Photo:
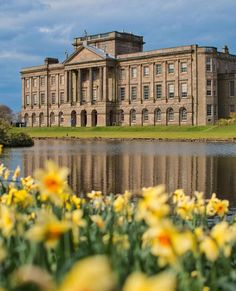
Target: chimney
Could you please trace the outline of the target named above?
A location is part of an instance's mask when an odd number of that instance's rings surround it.
[[[229,54],[229,49],[227,45],[225,45],[222,50],[223,53],[228,54]]]
[[[55,64],[59,63],[59,60],[56,58],[52,58],[49,57],[45,58],[45,65]]]

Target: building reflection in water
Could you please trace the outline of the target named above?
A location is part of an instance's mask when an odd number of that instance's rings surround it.
[[[123,193],[126,189],[135,190],[154,185],[163,184],[167,186],[168,191],[172,191],[178,188],[183,188],[189,194],[193,193],[195,190],[202,191],[209,197],[214,192],[232,201],[236,201],[236,183],[235,179],[236,169],[236,158],[227,156],[209,155],[204,149],[204,145],[194,145],[203,147],[195,153],[187,152],[184,149],[175,151],[166,143],[160,145],[148,143],[132,142],[121,143],[101,142],[55,141],[37,141],[35,147],[23,152],[23,173],[30,176],[36,168],[43,167],[45,160],[52,159],[57,162],[60,166],[67,166],[70,170],[69,183],[73,190],[79,193],[84,193],[92,190],[102,190],[104,194],[111,193]]]

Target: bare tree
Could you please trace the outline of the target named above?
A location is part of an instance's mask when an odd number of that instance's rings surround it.
[[[0,103],[0,119],[2,119],[10,123],[11,123],[13,117],[13,113],[11,109],[7,106],[5,105],[1,105]]]

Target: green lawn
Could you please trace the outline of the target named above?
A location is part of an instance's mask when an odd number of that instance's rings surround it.
[[[223,140],[236,138],[236,125],[229,125],[227,126],[159,126],[147,126],[143,127],[139,126],[135,127],[104,127],[82,128],[61,127],[41,128],[13,128],[12,130],[15,132],[21,131],[25,132],[29,134],[33,137],[67,137],[90,138],[100,137],[103,138],[152,138],[175,139],[202,139]]]

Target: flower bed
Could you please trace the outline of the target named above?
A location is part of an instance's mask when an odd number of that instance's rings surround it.
[[[131,193],[127,191],[122,195],[114,195],[104,196],[100,191],[92,191],[83,198],[75,195],[67,184],[68,169],[59,167],[49,160],[43,169],[35,171],[34,177],[19,178],[20,168],[12,173],[1,164],[0,169],[1,184],[0,193],[0,282],[1,290],[21,290],[100,291],[121,290],[125,291],[184,290],[235,290],[236,284],[235,260],[236,256],[236,225],[234,217],[227,218],[229,204],[227,200],[220,200],[213,194],[210,200],[205,200],[202,193],[197,192],[188,197],[181,188],[170,194],[166,193],[164,186],[145,188],[138,193]]]

